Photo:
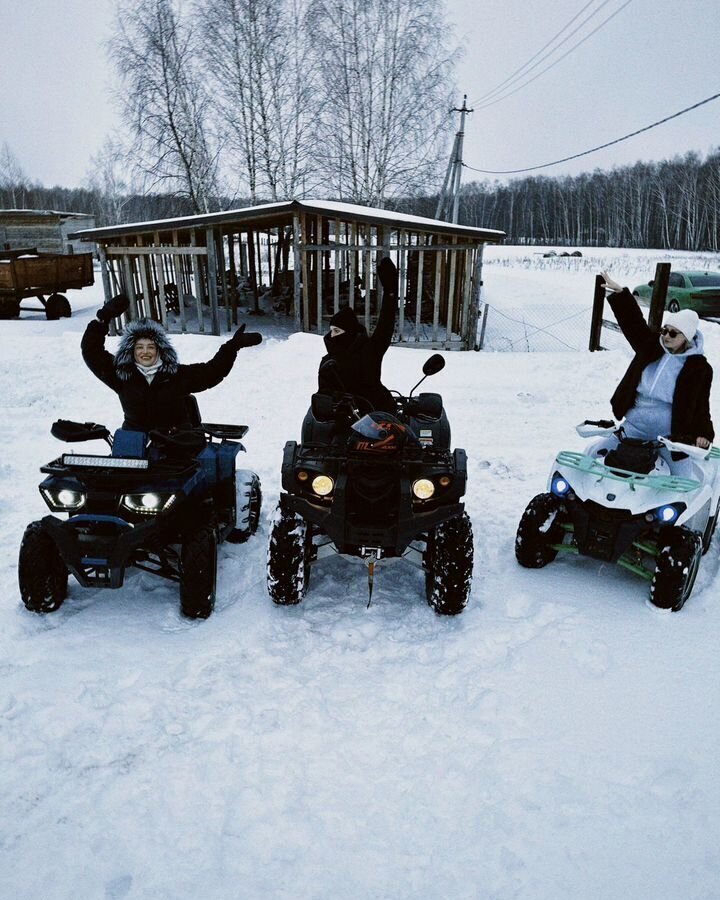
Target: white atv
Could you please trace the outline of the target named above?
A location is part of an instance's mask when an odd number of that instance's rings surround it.
[[[522,516],[516,536],[515,551],[518,562],[526,568],[541,568],[556,558],[558,552],[571,552],[620,565],[650,581],[650,603],[659,609],[679,611],[691,594],[702,555],[708,550],[717,523],[720,498],[720,447],[704,449],[659,437],[657,441],[642,441],[626,438],[612,421],[586,422],[576,428],[583,438],[619,438],[617,448],[607,449],[594,444],[587,453],[560,451],[549,474],[548,491],[533,498]],[[688,478],[672,475],[667,462],[659,454],[664,446],[676,459],[687,458]]]

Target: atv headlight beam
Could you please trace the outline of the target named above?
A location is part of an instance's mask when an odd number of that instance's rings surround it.
[[[86,501],[87,496],[84,492],[66,487],[56,488],[46,488],[42,487],[41,491],[51,509],[58,511],[74,511],[83,507]]]
[[[156,515],[169,509],[176,499],[176,494],[165,495],[154,492],[144,492],[142,493],[126,494],[122,496],[121,505],[134,512],[146,515]]]
[[[318,496],[325,497],[330,495],[334,488],[334,481],[329,475],[321,474],[314,477],[311,483],[312,489]]]
[[[572,489],[570,483],[563,476],[556,472],[553,477],[551,484],[551,492],[557,496],[563,497],[568,495]]]
[[[412,491],[415,497],[420,500],[428,500],[435,494],[435,486],[432,480],[427,478],[420,478],[413,482],[412,487]]]

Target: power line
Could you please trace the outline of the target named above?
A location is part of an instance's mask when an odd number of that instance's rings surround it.
[[[518,174],[549,167],[585,156],[619,143],[656,127],[719,98],[720,92],[711,96],[682,110],[626,135],[588,150],[547,163],[530,167],[513,170],[485,170],[462,163],[466,168],[484,174]]]
[[[531,78],[519,85],[513,90],[487,102],[479,105],[475,108],[480,109],[487,108],[506,99],[531,83],[558,64],[595,34],[632,2],[632,0],[626,0],[626,2],[598,25],[593,30],[571,47],[563,54],[537,73]],[[572,35],[568,35],[562,43],[558,47],[562,45]],[[540,64],[544,60],[540,60],[533,68]],[[546,58],[552,54],[546,54]],[[573,34],[579,29],[575,29]],[[529,71],[523,74],[528,74]]]
[[[531,63],[560,37],[564,31],[578,19],[596,0],[589,0],[581,10],[542,47],[533,56],[501,82],[496,87],[472,101],[473,104],[477,103],[481,103],[500,92],[508,83],[517,80],[516,76],[523,77],[528,73],[525,71]],[[595,16],[610,0],[606,0],[582,23],[580,27],[591,18]],[[561,44],[554,48],[533,67],[534,68],[561,46],[564,41]],[[567,40],[571,35],[570,35],[563,40]]]

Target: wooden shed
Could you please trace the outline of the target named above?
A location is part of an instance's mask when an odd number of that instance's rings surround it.
[[[44,253],[69,254],[75,252],[88,252],[90,248],[70,238],[70,234],[81,229],[92,229],[96,222],[92,215],[81,213],[53,211],[53,210],[14,209],[12,210],[0,210],[0,250],[11,250],[32,248]]]
[[[125,290],[131,301],[129,317],[152,316],[171,330],[218,334],[235,326],[239,308],[248,307],[257,311],[271,303],[275,312],[293,317],[296,330],[325,333],[329,318],[344,304],[352,306],[369,331],[373,326],[383,294],[375,275],[378,260],[387,254],[396,262],[400,276],[400,302],[395,343],[446,349],[471,349],[475,346],[483,245],[503,241],[502,231],[474,228],[395,212],[339,202],[303,200],[274,203],[204,215],[78,231],[72,238],[97,242],[106,297]]]

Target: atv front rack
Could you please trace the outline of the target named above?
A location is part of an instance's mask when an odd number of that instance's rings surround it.
[[[556,458],[556,462],[560,465],[575,469],[585,474],[598,476],[598,480],[607,479],[617,481],[630,486],[631,490],[641,487],[657,490],[675,491],[681,493],[687,493],[701,488],[701,483],[696,480],[673,476],[646,474],[637,473],[610,467],[595,460],[591,457],[579,452],[569,451],[561,451]]]

